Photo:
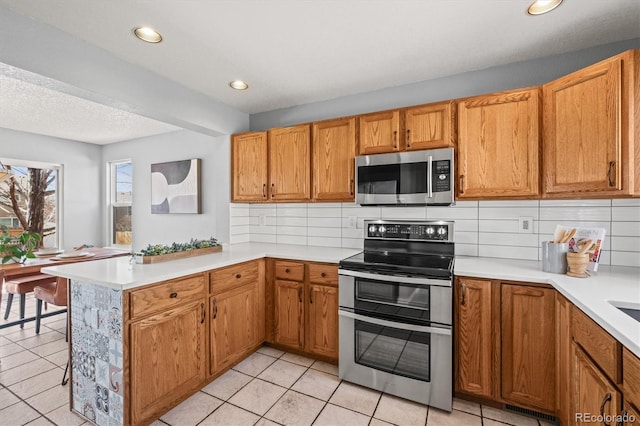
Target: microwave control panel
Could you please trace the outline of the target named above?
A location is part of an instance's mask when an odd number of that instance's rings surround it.
[[[433,192],[446,192],[451,190],[451,160],[438,160],[433,162],[432,175],[432,188]]]

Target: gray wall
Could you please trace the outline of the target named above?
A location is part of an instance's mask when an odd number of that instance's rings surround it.
[[[254,131],[314,121],[427,103],[543,84],[563,75],[569,73],[626,50],[640,47],[640,39],[634,39],[575,52],[504,65],[442,78],[378,90],[329,100],[251,115],[250,126]]]
[[[187,241],[191,238],[207,238],[214,236],[221,242],[229,243],[230,162],[230,136],[214,137],[184,130],[176,132],[117,143],[104,146],[102,152],[102,163],[131,158],[133,165],[133,202],[132,213],[133,249],[138,250],[149,244],[164,244]],[[202,214],[151,214],[151,181],[150,164],[180,160],[200,157],[201,167]],[[107,230],[105,220],[103,230],[106,241]],[[105,185],[103,185],[103,199],[106,199]]]
[[[0,128],[0,157],[57,164],[63,164],[64,201],[62,221],[63,231],[61,238],[62,247],[69,248],[85,243],[99,245],[103,244],[102,233],[103,204],[99,190],[102,186],[101,146]]]

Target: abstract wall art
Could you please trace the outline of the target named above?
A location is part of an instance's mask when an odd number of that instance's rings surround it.
[[[201,213],[200,186],[200,159],[185,160],[154,164],[151,165],[151,214],[157,214],[190,213],[197,214]]]

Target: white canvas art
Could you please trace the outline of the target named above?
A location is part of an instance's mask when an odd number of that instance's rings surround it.
[[[154,164],[151,165],[151,214],[195,213],[197,214],[201,213],[200,192],[200,159],[185,160]]]

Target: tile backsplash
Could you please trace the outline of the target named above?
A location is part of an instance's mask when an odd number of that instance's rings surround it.
[[[539,260],[541,255],[541,242],[552,239],[555,225],[599,227],[604,228],[606,232],[600,264],[609,265],[640,267],[640,199],[616,199],[612,200],[581,200],[461,201],[450,207],[362,207],[354,203],[230,204],[230,243],[263,242],[319,246],[363,248],[363,223],[365,219],[437,219],[455,221],[455,231],[456,253],[461,255],[532,260]],[[519,233],[519,221],[522,217],[533,219],[531,233]]]

